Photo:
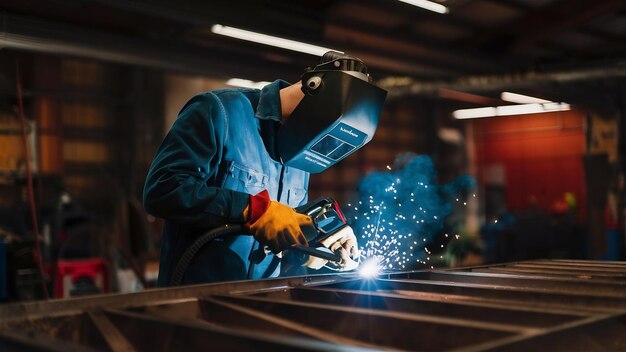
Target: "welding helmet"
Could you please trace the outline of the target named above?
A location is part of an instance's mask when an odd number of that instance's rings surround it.
[[[387,92],[371,83],[371,78],[364,63],[359,59],[340,53],[331,51],[324,54],[319,65],[312,69],[308,69],[301,77],[304,96],[287,120],[278,131],[278,149],[281,161],[285,165],[312,173],[320,173],[362,147],[372,139],[378,124],[382,108]]]

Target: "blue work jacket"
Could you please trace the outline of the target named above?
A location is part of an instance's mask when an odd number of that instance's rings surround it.
[[[249,201],[249,195],[268,189],[271,199],[295,207],[306,203],[309,176],[307,172],[284,166],[278,160],[275,137],[280,124],[281,112],[279,90],[287,86],[286,82],[278,80],[261,89],[224,89],[207,92],[193,97],[183,108],[158,150],[149,170],[144,188],[144,206],[149,214],[165,219],[158,286],[168,286],[176,264],[186,249],[200,236],[208,231],[226,224],[240,224],[246,221],[242,214]],[[190,264],[183,279],[184,284],[276,277],[280,272],[280,261],[271,252],[261,262],[250,267],[250,254],[259,248],[259,244],[252,236],[241,234],[215,239],[203,248]]]

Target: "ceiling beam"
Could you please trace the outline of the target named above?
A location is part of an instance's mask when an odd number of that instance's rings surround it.
[[[470,71],[466,64],[465,66],[458,62],[451,62],[455,58],[447,53],[436,53],[429,49],[416,46],[412,43],[400,41],[376,34],[365,33],[358,28],[355,28],[350,22],[346,26],[344,21],[326,24],[326,41],[332,46],[345,51],[350,54],[364,53],[370,56],[375,56],[381,59],[398,61],[406,65],[413,66],[417,70],[424,70],[427,76],[453,76]],[[399,46],[405,50],[393,50],[392,46]],[[410,75],[411,71],[404,71]],[[480,68],[485,69],[484,65]]]
[[[336,28],[341,29],[346,40],[351,41],[350,45],[362,45],[366,43],[374,47],[385,47],[384,51],[392,55],[395,46],[397,52],[401,51],[405,57],[412,57],[415,61],[444,69],[460,72],[496,72],[502,69],[503,64],[492,57],[467,50],[459,50],[449,46],[430,42],[410,33],[399,33],[395,30],[375,27],[350,19],[341,18],[328,23],[326,28]],[[333,31],[328,31],[327,40],[332,41],[338,41],[343,39],[332,37]]]
[[[582,26],[577,26],[576,30],[582,33],[590,35],[601,38],[607,41],[616,42],[615,44],[621,44],[626,38],[626,33],[613,33],[591,27],[587,25],[580,25]],[[525,12],[533,11],[535,7],[512,0],[506,0],[506,4],[519,10]]]
[[[469,70],[473,72],[495,72],[502,71],[508,67],[521,67],[519,62],[514,58],[507,61],[496,59],[493,55],[489,55],[469,47],[456,45],[431,39],[426,36],[419,36],[411,30],[410,23],[424,19],[440,22],[462,28],[471,33],[483,30],[471,21],[454,16],[454,12],[444,15],[439,14],[397,1],[364,0],[341,2],[342,5],[353,4],[370,9],[375,13],[390,13],[396,16],[407,18],[406,23],[386,27],[374,26],[370,23],[365,23],[356,19],[341,17],[333,17],[330,11],[328,24],[340,24],[361,32],[377,36],[390,38],[412,45],[421,50],[429,51],[434,54],[429,59],[438,60],[437,55],[444,55],[457,62],[456,67],[463,72],[465,66],[469,66]]]
[[[394,75],[403,74],[418,78],[441,77],[453,76],[463,72],[461,63],[469,60],[458,60],[457,64],[446,65],[444,60],[429,60],[400,53],[394,53],[374,47],[368,47],[357,41],[343,41],[331,36],[324,39],[324,34],[328,30],[320,18],[315,20],[300,18],[306,15],[307,8],[297,9],[288,6],[284,6],[279,2],[266,4],[272,8],[266,8],[258,3],[251,8],[238,11],[231,7],[221,4],[219,9],[206,13],[190,7],[184,3],[175,5],[157,0],[140,0],[136,1],[116,0],[83,0],[117,8],[138,14],[155,16],[184,23],[196,27],[195,33],[201,33],[209,38],[214,38],[214,34],[209,32],[210,27],[217,22],[229,25],[238,26],[247,29],[298,40],[308,41],[313,44],[318,44],[331,47],[342,45],[336,50],[345,50],[363,58],[373,68],[379,68]],[[237,41],[232,41],[231,47],[238,46],[249,46],[256,49],[258,56],[272,57],[276,49],[270,48],[264,49],[254,44],[243,44]],[[251,21],[245,21],[241,19],[250,17],[253,12],[256,19]],[[280,56],[291,56],[299,54],[285,54]],[[269,22],[260,18],[272,18]],[[298,39],[294,34],[295,27]],[[301,28],[297,28],[295,24],[299,24]],[[289,35],[285,35],[285,31],[289,31]],[[460,52],[453,55],[459,56]],[[224,41],[218,41],[225,45]]]
[[[454,16],[454,9],[451,9],[450,13],[446,14],[440,14],[398,1],[391,0],[387,1],[373,0],[352,0],[347,3],[352,3],[361,4],[380,12],[390,12],[402,16],[408,16],[409,21],[413,21],[421,19],[435,20],[449,23],[458,27],[462,27],[472,31],[478,31],[482,29],[475,22],[461,17]],[[473,0],[468,0],[463,2],[455,1],[456,6],[461,5],[465,2],[475,1]]]
[[[519,52],[546,38],[562,31],[582,25],[599,16],[626,8],[626,1],[622,0],[609,0],[601,1],[578,0],[574,1],[563,1],[559,2],[554,6],[547,9],[547,14],[542,11],[541,14],[535,14],[524,21],[515,29],[520,36],[510,47],[508,51],[514,53]]]
[[[252,55],[253,49],[249,57],[240,52],[236,55],[230,55],[225,51],[220,53],[215,50],[208,50],[195,46],[169,42],[140,39],[85,29],[85,28],[2,13],[0,17],[0,47],[4,48],[86,58],[131,65],[135,65],[176,72],[206,75],[217,77],[240,77],[257,80],[270,80],[277,77],[290,78],[297,78],[302,71],[302,67],[287,63],[279,63]],[[222,59],[229,56],[228,60]]]
[[[432,53],[430,55],[418,56],[384,50],[377,46],[368,46],[359,41],[341,39],[331,35],[324,38],[324,33],[329,33],[329,28],[337,28],[337,24],[332,23],[325,25],[318,17],[317,22],[308,24],[297,32],[300,40],[331,47],[338,46],[337,50],[344,50],[370,59],[366,61],[368,65],[395,74],[405,74],[416,78],[441,77],[457,75],[461,73],[476,72],[478,66],[480,72],[490,71],[495,65],[490,65],[485,57],[476,58],[466,52],[456,52],[448,47],[441,46],[435,49],[419,47],[420,51]],[[240,19],[249,17],[250,9],[243,9],[243,14],[222,4],[219,9],[208,13],[200,12],[184,4],[173,5],[157,0],[140,0],[136,1],[116,0],[83,0],[117,8],[144,15],[149,15],[196,26],[196,32],[203,33],[210,38],[214,35],[206,31],[211,25],[217,22],[230,25],[241,25],[245,28],[279,36],[287,30],[292,30],[286,37],[294,39],[292,22],[298,22],[301,28],[306,21],[300,19],[307,10],[292,10],[298,18],[292,19],[290,14],[286,13],[291,7],[281,6],[281,2],[270,3],[271,9],[256,4],[252,9],[257,19],[253,21],[244,21]],[[367,30],[371,32],[371,28],[355,22],[341,21],[341,31],[356,33]],[[413,39],[404,45],[421,45]],[[273,17],[271,21],[260,21],[259,17]],[[271,52],[272,48],[268,50],[261,49],[258,53]],[[329,16],[333,9],[326,9]],[[266,15],[259,16],[260,12]]]
[[[454,90],[446,88],[440,88],[438,91],[438,97],[445,99],[457,101],[470,103],[478,105],[487,106],[493,106],[502,104],[502,100],[484,96]]]
[[[520,53],[537,43],[550,38],[563,31],[580,26],[599,16],[626,8],[626,1],[622,0],[561,0],[546,6],[530,10],[528,15],[512,23],[508,23],[500,27],[482,34],[467,43],[469,47],[480,47],[488,49],[501,48],[500,52],[511,54]]]
[[[222,24],[250,30],[263,31],[291,39],[307,41],[316,44],[322,38],[324,22],[322,16],[302,6],[293,7],[281,6],[281,1],[271,2],[248,0],[226,1],[215,1],[208,7],[206,1],[200,0],[171,1],[167,0],[80,0],[86,4],[98,4],[106,7],[115,8],[131,13],[151,16],[201,28],[209,28],[215,24]]]

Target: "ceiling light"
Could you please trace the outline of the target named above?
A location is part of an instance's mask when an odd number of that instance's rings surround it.
[[[468,109],[457,110],[453,112],[453,117],[457,119],[466,119],[488,117],[505,116],[529,114],[563,111],[570,110],[570,105],[565,103],[547,102],[549,103],[538,103],[514,105]]]
[[[501,92],[501,100],[509,102],[520,104],[543,103],[550,103],[551,101],[525,95],[509,92]]]
[[[449,12],[449,9],[445,6],[441,4],[434,2],[426,0],[399,0],[399,1],[415,6],[428,10],[442,14],[445,14]]]
[[[253,42],[299,52],[320,56],[329,51],[337,51],[343,53],[343,52],[337,50],[300,42],[283,38],[273,36],[254,32],[218,24],[212,26],[211,31],[216,34]]]
[[[272,83],[271,82],[265,81],[261,81],[257,82],[249,80],[238,78],[231,78],[225,83],[228,85],[239,87],[250,88],[261,89],[268,84]]]

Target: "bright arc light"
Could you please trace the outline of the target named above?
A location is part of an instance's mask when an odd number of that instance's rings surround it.
[[[570,104],[562,103],[551,102],[542,104],[536,103],[531,104],[509,105],[503,106],[468,109],[457,110],[453,112],[453,117],[457,119],[465,119],[489,117],[519,115],[528,114],[543,113],[561,111],[566,111],[571,109]]]
[[[344,53],[337,50],[314,45],[283,38],[273,36],[245,30],[233,27],[225,26],[220,24],[216,24],[211,27],[211,31],[216,34],[267,45],[281,48],[289,50],[301,52],[313,55],[321,56],[330,50]]]
[[[363,263],[359,266],[358,273],[362,278],[370,279],[375,277],[379,275],[381,270],[378,258],[374,257],[366,258]]]
[[[530,96],[509,92],[501,92],[501,100],[505,101],[519,104],[544,103],[551,103],[551,101]]]
[[[441,4],[426,0],[399,0],[399,1],[415,6],[428,10],[442,14],[447,14],[450,10],[445,6]]]
[[[264,81],[254,82],[254,81],[238,78],[232,78],[225,82],[227,83],[225,84],[238,87],[251,88],[260,89],[267,85],[271,83],[272,82]]]

